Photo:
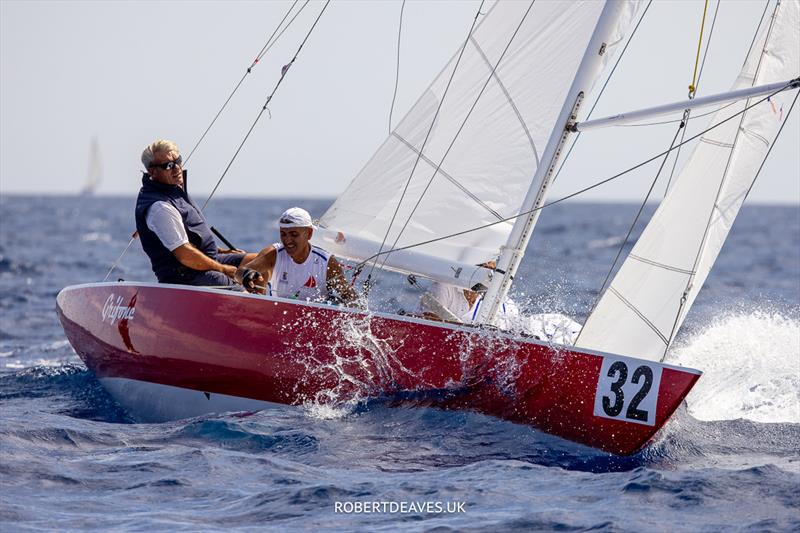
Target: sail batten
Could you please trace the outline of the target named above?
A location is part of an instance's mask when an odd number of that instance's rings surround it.
[[[749,109],[750,101],[741,101],[713,116],[712,125],[721,124],[704,135],[608,288],[587,320],[575,345],[611,353],[630,354],[653,360],[662,359],[688,313],[715,261],[762,164],[786,118],[781,108],[794,97],[794,91],[784,91]],[[777,7],[771,23],[761,29],[732,90],[796,78],[800,73],[800,0],[783,0]],[[743,111],[742,118],[721,123],[733,114]]]

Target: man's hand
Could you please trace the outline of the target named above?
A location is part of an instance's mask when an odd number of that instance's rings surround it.
[[[262,275],[258,271],[248,268],[244,268],[241,277],[241,282],[243,286],[248,292],[260,294],[266,294],[266,283]]]
[[[217,253],[220,254],[242,253],[247,253],[243,250],[237,249],[233,248],[235,249],[218,249]]]
[[[173,254],[182,265],[195,270],[204,271],[217,271],[222,273],[231,278],[233,278],[237,270],[235,266],[222,264],[209,257],[189,243],[186,243],[173,250]]]

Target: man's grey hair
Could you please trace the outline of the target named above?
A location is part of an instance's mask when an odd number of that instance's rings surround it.
[[[160,152],[168,152],[173,151],[179,154],[179,150],[176,144],[172,140],[159,139],[147,146],[143,151],[141,155],[141,161],[145,168],[146,169],[150,168],[155,158],[155,153]]]

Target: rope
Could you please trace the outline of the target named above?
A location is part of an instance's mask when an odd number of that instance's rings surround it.
[[[442,157],[434,170],[432,175],[407,218],[403,226],[392,244],[392,249],[396,246],[398,241],[410,222],[414,214],[435,178],[448,155],[477,105],[481,97],[491,81],[515,38],[533,6],[534,2],[531,2],[528,8],[508,42],[502,53],[493,67],[471,107]],[[382,267],[388,262],[389,254],[387,254],[383,262]],[[499,214],[495,213],[498,218],[502,218]]]
[[[704,25],[706,17],[708,4],[708,0],[705,0],[704,7],[703,16],[701,21],[701,25],[696,56],[696,61],[693,75],[692,82],[689,87],[689,98],[693,98],[696,91],[696,85],[699,62],[703,36],[704,29]]]
[[[275,36],[285,20],[294,8],[298,0],[295,0],[279,23],[273,31],[265,44],[259,52],[254,60],[246,70],[244,74],[223,104],[204,132],[191,150],[183,164],[186,164],[203,141],[210,130],[227,106],[246,78],[264,55],[277,41],[283,33],[300,13],[308,2],[305,3],[280,34],[276,38]]]
[[[397,42],[397,51],[396,74],[395,84],[392,101],[390,109],[388,126],[390,135],[392,131],[392,119],[394,107],[396,99],[399,82],[400,56],[401,37],[403,14],[406,0],[403,0],[401,7],[399,24]]]
[[[232,91],[192,149],[184,162],[186,164],[203,141],[210,130],[227,106],[246,78],[252,71],[255,66],[266,53],[277,41],[294,21],[306,6],[308,4],[308,0],[304,4],[279,34],[275,37],[276,33],[293,9],[299,0],[295,0],[268,39],[256,57]],[[128,243],[118,257],[112,264],[103,281],[106,281],[124,257],[132,244],[138,237],[138,231],[134,231]]]
[[[696,76],[690,87],[689,100],[694,99],[702,74],[704,66],[710,46],[720,3],[720,0],[717,0],[715,11],[705,50],[699,72],[697,70],[697,60],[696,60],[694,76]],[[664,197],[668,193],[680,156],[680,149],[678,149],[674,157],[669,179],[664,190]],[[691,109],[684,110],[683,124],[687,126],[691,113]],[[704,14],[703,23],[701,27],[700,39],[698,45],[698,53],[699,55],[700,45],[702,42],[702,27],[704,23],[706,12],[704,8]],[[688,128],[684,128],[680,137],[682,142]],[[706,9],[707,7],[707,0],[706,1]]]
[[[482,1],[472,22],[468,35],[461,48],[460,52],[442,96],[440,100],[435,113],[422,144],[419,150],[408,179],[405,184],[403,191],[390,221],[378,252],[374,257],[376,260],[373,264],[367,277],[367,282],[370,282],[372,274],[377,264],[377,258],[382,254],[385,243],[409,186],[412,178],[433,128],[453,79],[457,70],[478,18],[481,14],[481,9],[485,0]]]
[[[365,259],[356,266],[363,265],[382,255],[392,252],[407,250],[481,230],[485,228],[512,221],[521,216],[526,216],[535,211],[544,209],[580,195],[605,184],[646,165],[683,145],[687,144],[708,132],[713,130],[760,104],[791,86],[791,82],[769,95],[746,107],[742,110],[694,135],[671,149],[661,152],[646,160],[617,174],[551,202],[546,203],[540,206],[494,222],[439,237],[400,247],[390,251],[381,251]]]
[[[214,195],[238,155],[271,101],[292,66],[296,60],[300,52],[312,33],[331,0],[326,0],[325,4],[301,43],[290,62],[284,65],[281,70],[281,76],[252,124],[220,177],[203,205],[201,211],[205,209],[211,199]]]

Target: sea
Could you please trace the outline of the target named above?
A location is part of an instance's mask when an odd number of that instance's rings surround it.
[[[634,456],[620,457],[546,435],[533,428],[474,413],[396,406],[380,399],[326,408],[280,406],[267,412],[222,414],[156,424],[138,423],[110,397],[68,344],[55,312],[55,297],[64,286],[103,280],[116,262],[108,279],[154,280],[138,241],[121,257],[133,230],[133,197],[39,197],[0,195],[0,528],[3,532],[52,530],[175,531],[782,531],[800,531],[800,206],[745,205],[666,362],[703,370],[703,376],[674,417],[648,446]],[[516,280],[513,297],[525,313],[557,312],[583,322],[620,249],[623,257],[632,247],[624,238],[637,214],[638,205],[563,203],[545,210]],[[301,205],[319,217],[331,200],[293,198],[271,199],[213,199],[205,214],[235,246],[255,251],[277,240],[276,217],[286,206]],[[419,296],[400,275],[382,274],[372,292],[380,305],[402,309]],[[648,208],[633,230],[634,238],[653,209]]]

